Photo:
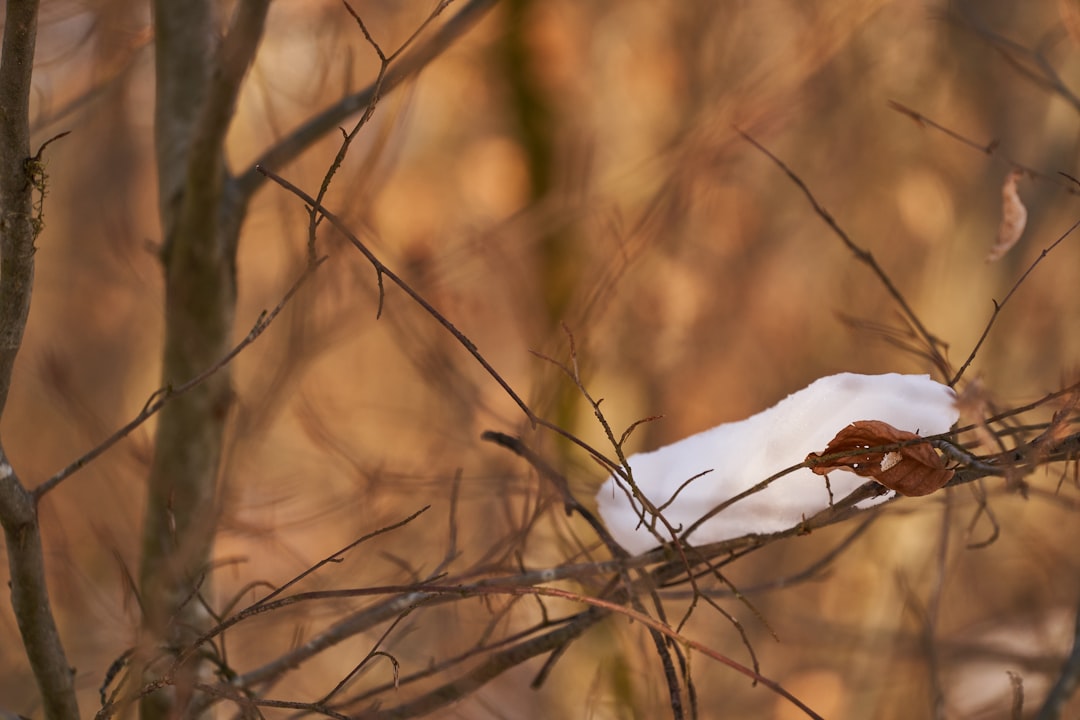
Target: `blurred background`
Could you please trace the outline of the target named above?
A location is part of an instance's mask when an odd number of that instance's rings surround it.
[[[958,368],[1015,280],[1080,216],[1075,184],[1080,114],[1080,6],[1073,0],[1034,2],[505,0],[415,79],[385,98],[352,149],[326,200],[374,252],[462,330],[533,410],[605,451],[611,449],[587,402],[554,362],[569,363],[571,336],[582,380],[617,433],[642,417],[664,416],[637,428],[626,449],[642,451],[756,412],[825,374],[935,371],[926,360],[889,342],[877,325],[907,331],[894,301],[813,210],[793,182],[733,129],[747,131],[789,165],[858,245],[871,252]],[[399,291],[388,286],[380,319],[375,272],[341,235],[324,227],[319,248],[331,258],[261,339],[236,360],[236,403],[222,481],[214,597],[221,610],[252,580],[280,584],[357,537],[431,506],[418,521],[370,542],[304,582],[305,590],[402,583],[434,571],[457,536],[450,573],[473,569],[497,543],[511,542],[519,566],[541,569],[577,558],[588,529],[566,520],[548,488],[519,460],[478,438],[485,428],[517,434],[567,475],[580,498],[590,501],[605,473],[581,451],[529,425],[515,405],[454,339]],[[969,487],[895,504],[820,573],[736,600],[716,600],[743,623],[766,674],[827,718],[1010,718],[1014,683],[1022,683],[1027,712],[1037,708],[1071,645],[1080,585],[1075,465],[1034,476],[1027,499],[987,481],[985,511]],[[73,133],[47,150],[50,181],[31,318],[2,431],[11,461],[30,485],[41,482],[136,414],[159,382],[162,302],[153,147],[153,57],[148,8],[135,0],[55,0],[43,4],[36,87],[36,142],[68,129]],[[137,564],[152,422],[48,496],[42,511],[53,601],[89,714],[110,663],[134,642],[139,611],[126,576]],[[277,0],[231,132],[231,166],[238,173],[314,111],[373,81],[379,61],[340,2]],[[642,627],[611,619],[573,644],[538,691],[527,687],[543,661],[531,660],[439,716],[467,718],[658,718],[670,713],[658,661]],[[1010,299],[970,370],[1000,408],[1022,405],[1074,381],[1080,350],[1080,237],[1068,237]],[[238,341],[303,271],[308,216],[295,198],[267,185],[254,200],[241,243]],[[504,635],[538,618],[537,604],[474,600],[415,612],[384,644],[408,673],[474,645],[498,608],[509,607],[494,631]],[[339,602],[263,618],[229,636],[230,662],[241,671],[304,641],[362,602]],[[793,718],[799,711],[716,662],[692,658],[702,717]],[[773,544],[725,569],[734,586],[749,588],[794,576],[844,542],[854,523]],[[368,650],[385,626],[327,652],[273,688],[272,697],[311,701],[326,693]],[[9,603],[0,608],[0,699],[15,712],[40,714]],[[434,9],[431,2],[364,1],[352,4],[385,51],[399,47]],[[1015,162],[1039,172],[1018,182],[1031,217],[1019,245],[997,263],[985,263],[1001,218],[1001,185]],[[740,662],[751,663],[737,631],[714,608],[698,607],[683,632]],[[280,172],[314,192],[341,142],[333,134]],[[896,101],[986,148],[983,152],[891,108]],[[356,680],[356,689],[392,679],[385,663]],[[679,618],[686,601],[672,595],[669,617]]]

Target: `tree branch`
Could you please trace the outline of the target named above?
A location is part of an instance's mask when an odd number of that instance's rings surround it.
[[[9,4],[6,13],[2,49],[0,53],[0,347],[0,415],[6,405],[16,356],[21,346],[29,311],[34,277],[34,242],[40,229],[33,214],[33,195],[36,180],[43,182],[39,160],[30,157],[29,140],[29,99],[37,26],[38,2],[31,0]]]
[[[42,213],[46,184],[41,155],[45,146],[34,156],[30,157],[29,102],[36,41],[39,5],[37,0],[7,3],[0,61],[0,248],[0,416],[7,404],[16,357],[23,342],[33,289],[35,241],[42,228]],[[20,481],[0,445],[0,522],[3,526],[8,559],[11,602],[25,650],[49,720],[77,720],[79,714],[72,674],[50,606],[36,501]],[[40,193],[40,203],[35,207],[33,193]]]
[[[1071,105],[1075,110],[1080,111],[1080,97],[1068,87],[1041,50],[1033,50],[992,30],[986,22],[975,13],[967,13],[966,3],[954,3],[954,9],[959,17],[960,22],[1003,55],[1006,61],[1017,73],[1031,81],[1034,85],[1057,95]],[[1034,67],[1025,64],[1025,61]]]
[[[522,411],[533,426],[538,423],[539,419],[520,396],[516,393],[479,351],[474,343],[470,340],[424,298],[381,261],[352,233],[348,229],[345,223],[333,213],[320,205],[315,199],[293,184],[265,168],[259,166],[258,171],[301,199],[310,207],[315,209],[328,220],[363,254],[376,270],[380,285],[384,276],[404,291],[407,295],[445,328],[474,358],[500,386]]]
[[[815,212],[830,228],[857,260],[867,265],[899,307],[903,315],[922,339],[936,367],[945,377],[949,376],[949,363],[941,352],[941,342],[935,335],[931,334],[911,308],[902,294],[869,251],[856,244],[840,226],[830,213],[821,205],[805,182],[784,162],[754,138],[736,127],[736,132],[745,140],[761,152],[789,177],[808,200]]]
[[[216,0],[154,1],[157,76],[155,130],[164,246],[161,254],[165,272],[165,337],[162,370],[162,386],[186,385],[190,390],[164,406],[159,417],[148,484],[139,581],[143,607],[141,646],[149,651],[137,655],[135,664],[141,677],[154,646],[185,647],[211,622],[204,606],[191,599],[205,577],[215,534],[218,472],[233,393],[228,365],[218,362],[230,353],[236,305],[236,241],[245,208],[233,200],[227,178],[225,140],[241,84],[262,35],[269,0],[240,0],[225,38],[219,40]],[[143,720],[172,717],[186,712],[201,659],[196,658],[175,673],[174,693],[155,693],[142,701]],[[215,364],[216,371],[192,382]]]
[[[74,673],[67,660],[51,608],[46,582],[45,567],[36,503],[31,493],[27,492],[0,447],[0,522],[3,526],[7,550],[11,601],[25,651],[38,686],[46,717],[50,720],[76,720],[80,717],[73,682]]]
[[[94,460],[147,421],[159,411],[170,401],[192,390],[232,362],[239,353],[256,341],[277,317],[310,276],[328,259],[324,256],[308,266],[273,308],[261,313],[246,336],[235,345],[228,353],[187,381],[179,385],[166,385],[153,392],[137,415],[107,438],[57,472],[47,480],[34,488],[32,492],[36,501]]]
[[[418,46],[395,62],[379,80],[358,92],[343,98],[308,120],[259,157],[249,168],[237,175],[236,186],[239,196],[245,200],[263,185],[267,178],[259,171],[260,167],[278,170],[297,157],[313,143],[335,128],[346,118],[369,107],[376,96],[386,94],[420,71],[441,54],[469,30],[496,4],[499,0],[469,0],[456,15],[440,27],[427,42]],[[441,8],[450,4],[443,0]]]
[[[192,132],[189,155],[185,158],[186,177],[183,215],[187,231],[182,234],[192,242],[201,243],[200,254],[226,254],[225,262],[235,265],[235,239],[227,232],[218,233],[222,215],[223,193],[227,183],[232,191],[232,180],[226,179],[224,141],[233,116],[242,81],[252,63],[264,29],[269,0],[244,0],[237,7],[228,32],[219,47],[202,102],[202,107]],[[167,254],[165,259],[168,266],[171,257]]]

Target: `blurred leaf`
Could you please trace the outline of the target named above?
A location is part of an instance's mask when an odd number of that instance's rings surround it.
[[[985,260],[991,262],[998,260],[1015,245],[1022,235],[1026,225],[1028,212],[1017,192],[1017,181],[1022,175],[1021,171],[1014,170],[1006,177],[1002,190],[1002,216],[997,241]]]

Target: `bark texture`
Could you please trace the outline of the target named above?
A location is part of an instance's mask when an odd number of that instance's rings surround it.
[[[230,349],[236,298],[236,249],[242,209],[230,201],[232,181],[226,169],[224,143],[239,87],[261,37],[268,0],[245,0],[239,4],[223,38],[215,0],[154,1],[156,48],[156,92],[155,129],[161,222],[164,234],[162,259],[166,286],[165,337],[162,378],[165,386],[182,384],[222,359]],[[232,391],[229,367],[223,367],[205,382],[167,404],[160,414],[149,481],[140,581],[144,615],[143,661],[150,663],[145,680],[169,672],[169,690],[146,696],[141,709],[144,719],[184,715],[199,668],[194,660],[183,667],[172,667],[177,654],[205,628],[209,618],[198,595],[205,592],[217,516],[218,472]]]
[[[43,223],[41,203],[35,206],[35,195],[43,203],[46,178],[40,155],[30,156],[29,103],[39,7],[37,0],[13,0],[7,3],[0,63],[0,414],[6,405],[16,358],[23,339],[30,307],[34,275],[35,242]],[[71,671],[50,606],[36,497],[19,480],[0,444],[0,522],[3,526],[9,569],[11,603],[27,656],[41,695],[45,717],[51,720],[78,720],[79,714]]]

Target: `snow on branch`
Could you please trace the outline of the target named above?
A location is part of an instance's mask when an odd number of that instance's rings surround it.
[[[662,512],[665,519],[696,545],[789,530],[857,490],[865,481],[854,467],[821,476],[805,465],[806,456],[824,450],[838,434],[854,422],[873,420],[924,437],[948,432],[958,417],[953,390],[922,375],[863,375],[844,373],[820,379],[766,410],[745,420],[724,424],[659,449],[631,456],[627,461],[637,490]],[[616,540],[632,553],[638,554],[658,544],[651,528],[655,523],[622,479],[612,475],[597,494],[600,515]],[[877,504],[893,496],[890,492],[863,502],[860,507]],[[701,518],[721,505],[723,509],[694,527]]]

